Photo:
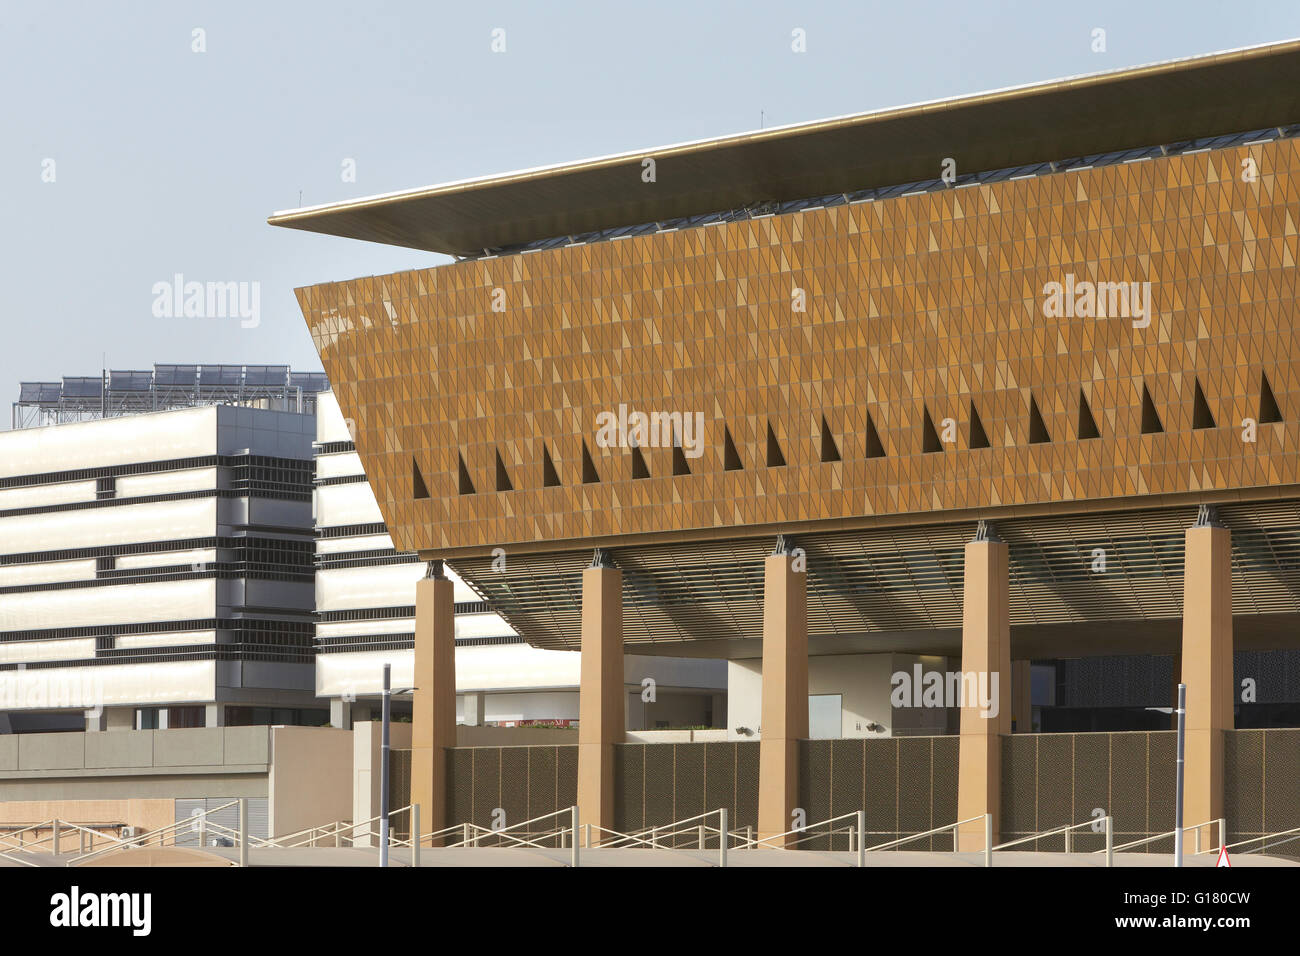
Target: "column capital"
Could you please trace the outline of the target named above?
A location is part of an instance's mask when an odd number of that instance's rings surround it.
[[[778,556],[791,554],[796,549],[796,544],[793,538],[786,534],[778,534],[771,556]]]
[[[444,563],[442,559],[434,559],[427,562],[425,579],[446,580],[446,576],[444,572]]]
[[[607,549],[601,548],[595,548],[592,557],[589,567],[594,568],[616,569],[617,568],[612,555]]]
[[[1196,520],[1193,526],[1197,528],[1206,527],[1224,528],[1226,526],[1221,522],[1215,505],[1203,504],[1199,506]]]
[[[999,543],[1003,541],[998,534],[994,525],[990,522],[984,519],[980,519],[977,523],[977,527],[972,542],[992,542]]]

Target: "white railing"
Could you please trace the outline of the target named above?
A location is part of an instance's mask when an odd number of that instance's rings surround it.
[[[1215,852],[1226,839],[1226,823],[1223,817],[1203,823],[1182,827],[1183,832],[1194,831],[1194,843],[1193,856],[1206,852]],[[1175,829],[1122,844],[1111,848],[1111,852],[1125,850],[1150,844],[1163,839],[1173,838],[1178,831]],[[1206,850],[1202,850],[1201,832],[1205,827],[1217,826],[1219,838],[1218,842]]]
[[[62,845],[69,833],[76,833],[78,838],[78,853],[87,852],[87,837],[89,837],[90,849],[94,849],[95,840],[105,840],[120,846],[129,844],[130,840],[118,837],[103,831],[110,828],[120,830],[124,824],[116,823],[107,823],[88,825],[74,823],[60,818],[54,818],[21,827],[6,834],[0,834],[0,848],[18,852],[33,852],[49,843],[49,852],[56,855],[61,852]],[[36,838],[28,840],[26,834],[31,834]],[[46,831],[47,835],[42,837],[38,834]]]
[[[747,840],[728,829],[728,811],[724,807],[687,818],[629,833],[624,833],[594,824],[586,825],[585,846],[592,847],[591,834],[596,833],[596,848],[618,848],[641,847],[653,849],[687,849],[676,845],[679,836],[687,836],[696,842],[695,849],[705,850],[710,834],[718,835],[719,867],[726,867],[726,853],[733,839]],[[718,820],[717,826],[709,826],[707,821],[716,816]],[[671,841],[674,845],[670,847],[663,847],[663,842]]]
[[[1259,850],[1247,850],[1243,853],[1265,852],[1269,849],[1267,841],[1275,841],[1282,837],[1287,838],[1280,841],[1280,845],[1300,840],[1300,827],[1289,829],[1246,839],[1232,844],[1225,844],[1224,849],[1231,850],[1256,843],[1262,844]]]
[[[460,848],[480,845],[484,839],[497,839],[508,841],[510,845],[543,849],[555,849],[543,845],[541,840],[558,840],[561,848],[569,848],[571,852],[571,866],[579,866],[579,835],[578,808],[574,806],[499,828],[490,828],[468,823],[422,835],[418,843],[459,832],[463,838],[459,841],[448,844],[444,848]],[[523,830],[519,833],[511,832],[554,818],[560,819],[567,818],[568,824],[537,830]]]
[[[294,848],[308,846],[314,847],[332,840],[334,847],[343,846],[346,840],[348,846],[355,846],[358,838],[378,838],[380,832],[372,826],[382,819],[383,814],[377,814],[367,819],[359,821],[340,821],[311,827],[269,839],[251,838],[259,847]],[[389,833],[389,847],[411,846],[411,841],[397,838],[390,826]],[[389,818],[408,810],[414,810],[414,804],[389,811]],[[358,834],[358,828],[367,828]]]
[[[959,840],[958,828],[964,825],[981,821],[984,826],[984,853],[986,866],[991,866],[991,855],[993,850],[992,823],[992,814],[983,814],[920,833],[914,834],[868,848],[873,851],[894,849],[905,844],[922,838],[940,834],[951,830],[953,838],[953,853],[958,852]],[[865,849],[859,853],[860,858],[865,854]]]
[[[208,814],[237,805],[241,806],[241,816],[244,811],[244,801],[236,799],[206,811],[198,816],[186,818],[133,837],[123,838],[112,845],[80,854],[67,862],[67,866],[77,866],[108,853],[127,847],[141,848],[156,844],[160,847],[177,844],[176,836],[183,830],[199,830],[201,840],[203,831],[210,830],[230,834],[239,841],[241,862],[246,862],[247,841],[240,839],[240,832],[217,824],[206,818]]]
[[[1003,850],[1010,847],[1060,834],[1064,835],[1065,853],[1073,852],[1072,839],[1073,832],[1086,827],[1091,830],[1098,822],[1102,824],[1105,837],[1105,849],[1095,852],[1106,853],[1106,867],[1113,866],[1113,856],[1115,848],[1113,844],[1113,819],[1108,815],[1099,820],[1095,819],[1071,825],[1067,825],[1032,834],[992,847],[993,851]],[[992,866],[992,852],[986,854],[986,866]]]

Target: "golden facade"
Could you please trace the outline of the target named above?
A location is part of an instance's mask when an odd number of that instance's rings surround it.
[[[1300,221],[1300,145],[1284,140],[480,260],[299,289],[300,303],[343,410],[355,420],[359,452],[398,548],[445,552],[534,545],[572,547],[615,536],[697,531],[716,536],[746,527],[1233,490],[1269,490],[1299,482],[1297,399],[1300,344],[1293,322]],[[620,407],[647,412],[704,413],[703,455],[690,459],[668,447],[599,447],[597,415]],[[1150,283],[1150,317],[1054,316],[1049,283]],[[1257,179],[1243,181],[1245,160],[1253,160]],[[1251,443],[1246,419],[1260,422]]]

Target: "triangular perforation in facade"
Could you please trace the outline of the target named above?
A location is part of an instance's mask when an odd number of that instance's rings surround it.
[[[1144,383],[1142,390],[1141,427],[1142,434],[1156,434],[1163,433],[1164,428],[1147,388]]]
[[[766,449],[766,463],[768,467],[781,467],[786,465],[786,461],[778,441],[770,423],[767,426]]]
[[[514,491],[513,486],[507,470],[502,460],[499,452],[495,452],[495,482],[497,491]]]
[[[968,441],[968,448],[975,449],[992,447],[990,443],[973,400],[970,403],[970,417]]]
[[[886,453],[872,417],[868,412],[866,421],[865,434],[865,458],[880,458],[885,457]]]
[[[942,445],[927,407],[923,407],[922,442],[924,453],[942,452]]]
[[[1029,443],[1051,443],[1051,438],[1035,400],[1031,394],[1029,409]]]
[[[1097,438],[1101,436],[1089,404],[1081,389],[1080,394],[1080,402],[1078,436],[1080,440]]]
[[[638,479],[650,478],[651,474],[642,452],[636,445],[631,445],[630,449],[632,468],[632,479]]]
[[[724,442],[723,446],[724,460],[724,470],[741,470],[744,466],[728,427],[724,425]]]
[[[585,484],[596,483],[600,482],[600,478],[585,442],[584,439],[581,448],[582,482]]]
[[[428,499],[430,496],[428,489],[416,460],[412,457],[412,497],[417,500]]]
[[[543,477],[543,487],[557,487],[562,485],[548,448],[543,445],[543,459],[542,463]]]
[[[1193,429],[1211,429],[1216,427],[1216,422],[1206,400],[1198,378],[1194,384],[1193,409]]]
[[[681,438],[674,425],[673,432],[672,459],[672,475],[677,476],[685,476],[691,473],[688,461],[681,444]]]
[[[464,462],[462,455],[458,454],[458,491],[460,495],[472,495],[477,492]]]
[[[823,415],[821,422],[821,443],[820,456],[822,462],[837,462],[841,460],[840,451]]]
[[[1258,423],[1278,423],[1284,421],[1280,409],[1265,373],[1261,373],[1261,384]]]

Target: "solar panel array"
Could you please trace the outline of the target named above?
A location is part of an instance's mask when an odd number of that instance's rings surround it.
[[[307,411],[315,407],[310,397],[331,388],[324,372],[295,373],[286,365],[244,365],[156,364],[152,370],[118,369],[107,371],[107,391],[102,376],[64,377],[61,382],[21,382],[19,398],[14,404],[13,427],[18,428],[98,417],[102,414],[116,415],[208,404],[235,404],[261,400],[295,401],[301,391]]]

